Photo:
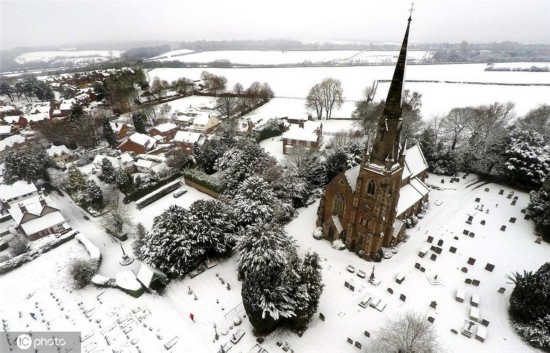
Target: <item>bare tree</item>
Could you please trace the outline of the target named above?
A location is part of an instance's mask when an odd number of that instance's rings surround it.
[[[364,352],[369,353],[386,353],[390,352],[401,353],[431,353],[442,352],[435,329],[432,323],[428,322],[426,317],[413,312],[408,312],[388,321],[377,333],[376,339],[369,346],[365,347]]]
[[[331,119],[332,111],[334,107],[339,108],[343,105],[343,89],[341,81],[338,79],[330,78],[326,78],[320,84],[323,97],[323,104],[327,119]]]
[[[238,100],[236,97],[226,96],[221,96],[223,97],[218,97],[216,100],[216,108],[215,106],[216,111],[220,113],[221,115],[226,117],[228,119],[234,114],[238,104]]]
[[[232,92],[238,95],[240,95],[244,93],[244,88],[241,83],[236,83],[233,87]]]
[[[360,101],[356,102],[356,108],[351,116],[358,121],[355,124],[362,128],[365,134],[368,135],[375,131],[384,107],[384,102],[374,102],[373,100],[376,89],[376,85],[374,82],[373,85],[365,88],[363,92],[363,97]]]
[[[109,233],[118,238],[120,238],[131,225],[132,224],[130,215],[120,199],[118,190],[113,187],[104,193],[107,197],[106,205],[107,212],[101,219],[104,229]]]
[[[306,105],[305,103],[306,109],[312,111],[316,111],[315,112],[319,121],[322,117],[324,107],[324,103],[322,91],[320,84],[315,84],[310,90],[306,98]]]
[[[468,131],[468,128],[475,116],[475,112],[473,108],[468,107],[464,108],[455,108],[450,111],[441,121],[441,126],[443,134],[451,141],[451,150],[455,150],[458,142],[461,140]]]

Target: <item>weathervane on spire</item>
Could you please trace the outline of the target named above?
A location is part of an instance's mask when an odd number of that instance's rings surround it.
[[[408,21],[411,21],[412,19],[412,14],[415,9],[414,8],[414,2],[411,3],[411,8],[409,9],[410,15]]]

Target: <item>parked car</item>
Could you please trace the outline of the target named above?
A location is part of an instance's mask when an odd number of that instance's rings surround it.
[[[351,273],[354,273],[355,272],[355,268],[351,265],[348,265],[346,268],[347,271]]]
[[[357,276],[361,278],[365,278],[366,277],[366,273],[363,271],[362,270],[358,270],[357,275]]]
[[[180,189],[182,190],[178,190],[173,193],[173,197],[176,198],[186,193],[187,193],[188,190],[186,189]]]

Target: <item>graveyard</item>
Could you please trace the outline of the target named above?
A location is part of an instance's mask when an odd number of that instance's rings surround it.
[[[110,349],[123,352],[211,352],[220,350],[238,352],[280,352],[285,350],[297,352],[320,351],[358,352],[369,344],[385,321],[397,314],[412,310],[422,314],[435,326],[445,350],[456,352],[487,351],[534,351],[513,332],[507,313],[509,298],[513,286],[505,277],[514,271],[535,270],[547,260],[550,247],[535,236],[533,223],[525,211],[529,198],[528,194],[499,185],[478,180],[477,176],[460,174],[458,178],[430,175],[427,182],[432,188],[428,210],[415,227],[407,230],[408,240],[390,252],[394,256],[379,263],[365,261],[347,250],[334,250],[329,242],[313,238],[318,202],[300,210],[298,215],[285,229],[298,243],[300,252],[317,251],[322,259],[324,288],[318,312],[301,337],[289,331],[279,330],[267,336],[261,344],[257,343],[241,302],[241,286],[236,273],[236,254],[193,277],[171,282],[163,294],[147,293],[135,298],[115,288],[103,288],[89,285],[80,291],[72,288],[66,266],[72,259],[89,257],[88,251],[75,239],[0,277],[0,285],[11,290],[0,291],[0,302],[10,304],[0,307],[0,320],[4,328],[10,330],[65,330],[81,332],[83,352],[103,352]]]

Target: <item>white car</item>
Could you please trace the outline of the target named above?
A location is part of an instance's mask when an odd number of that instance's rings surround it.
[[[187,193],[187,189],[180,189],[182,190],[178,190],[173,193],[173,197],[176,198],[186,193]]]

